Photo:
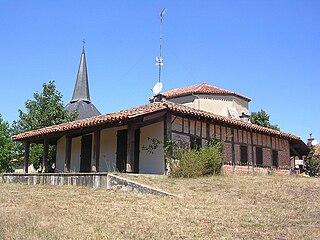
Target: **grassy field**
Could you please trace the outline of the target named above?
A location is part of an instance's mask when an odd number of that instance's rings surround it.
[[[320,233],[320,179],[285,177],[264,176],[254,177],[241,176],[223,177],[213,177],[194,179],[169,179],[163,176],[130,176],[130,178],[162,189],[183,196],[183,199],[146,195],[140,195],[101,189],[93,189],[81,187],[55,186],[30,186],[15,184],[0,184],[0,239],[319,239]]]

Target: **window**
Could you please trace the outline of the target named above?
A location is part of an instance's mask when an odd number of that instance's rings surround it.
[[[248,163],[248,155],[247,146],[240,146],[240,161],[241,165],[247,165]]]
[[[193,149],[199,150],[202,146],[202,141],[200,137],[192,136],[190,136],[190,148]]]
[[[277,168],[279,166],[278,161],[278,151],[274,150],[272,152],[272,160],[273,166]]]
[[[263,151],[261,147],[256,147],[256,165],[258,166],[262,166],[263,164]]]

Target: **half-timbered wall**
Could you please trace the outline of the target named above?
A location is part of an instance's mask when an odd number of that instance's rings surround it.
[[[175,116],[173,115],[171,119],[172,123],[172,140],[179,144],[181,147],[190,148],[190,136],[194,136],[202,140],[202,146],[206,146],[208,138],[215,138],[224,142],[224,163],[231,163],[240,164],[241,154],[241,149],[246,152],[247,160],[247,164],[252,165],[252,164],[256,165],[257,158],[256,153],[256,147],[260,147],[262,150],[263,166],[273,166],[272,151],[275,150],[278,152],[278,163],[280,167],[285,167],[289,166],[290,153],[288,140],[248,131],[244,129],[236,128],[232,126],[225,126],[218,123],[207,122],[195,119],[184,118],[180,116]]]

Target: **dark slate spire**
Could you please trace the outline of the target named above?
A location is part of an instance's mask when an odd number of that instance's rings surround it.
[[[77,77],[75,86],[72,99],[71,100],[69,104],[65,107],[68,112],[71,113],[75,111],[78,113],[76,120],[90,117],[99,115],[101,114],[91,102],[89,90],[88,78],[86,61],[84,48],[83,46]]]
[[[70,101],[71,103],[74,102],[81,100],[88,102],[91,102],[90,98],[89,89],[88,78],[86,62],[84,47],[83,48],[78,71],[77,78],[73,94],[72,100]]]

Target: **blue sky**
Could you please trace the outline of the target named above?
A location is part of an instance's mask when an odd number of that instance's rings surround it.
[[[157,69],[154,58],[159,54],[159,12],[162,7],[168,8],[164,16],[163,33],[163,51],[164,65],[162,79],[165,90],[206,82],[251,98],[250,111],[258,111],[262,108],[271,115],[271,123],[278,124],[282,131],[298,135],[305,141],[311,131],[314,137],[320,140],[320,109],[319,105],[320,55],[320,1],[272,0],[196,1],[78,1],[8,1],[0,0],[0,35],[1,103],[0,112],[5,120],[11,122],[18,118],[18,109],[24,109],[24,101],[31,99],[34,92],[42,90],[42,84],[55,79],[58,90],[64,95],[63,100],[65,104],[71,99],[82,48],[82,40],[87,41],[85,45],[92,101],[103,114],[144,104],[152,94],[150,90],[157,80]]]

